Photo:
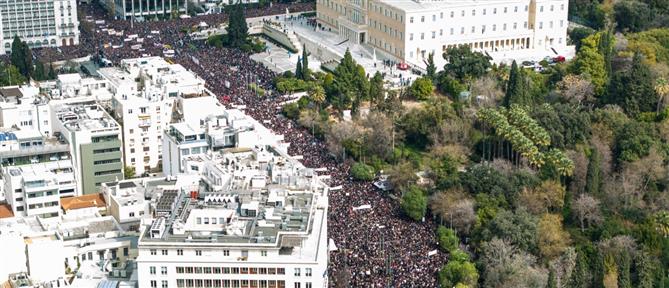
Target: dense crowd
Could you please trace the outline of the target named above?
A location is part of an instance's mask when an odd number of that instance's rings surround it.
[[[117,48],[109,47],[103,48],[105,58],[115,63],[124,58],[139,57],[143,54],[161,55],[165,43],[173,47],[176,53],[172,61],[180,64],[205,79],[208,88],[218,96],[222,102],[245,106],[246,113],[263,123],[276,133],[284,135],[287,142],[291,143],[289,150],[290,155],[304,155],[303,163],[308,167],[325,167],[330,176],[329,185],[333,187],[341,185],[342,189],[330,191],[329,200],[328,234],[339,248],[330,255],[329,278],[339,284],[350,283],[350,287],[437,287],[436,272],[446,261],[446,254],[440,252],[428,257],[429,252],[438,249],[433,232],[435,225],[428,220],[423,223],[415,222],[403,216],[396,200],[384,196],[369,182],[354,181],[349,175],[349,163],[338,163],[328,154],[325,145],[289,120],[280,116],[280,103],[286,100],[276,92],[272,92],[272,79],[277,75],[249,58],[249,54],[236,49],[218,48],[209,47],[201,41],[190,41],[189,36],[182,32],[182,28],[198,24],[203,21],[210,25],[215,25],[226,20],[226,15],[219,14],[176,20],[136,23],[131,28],[128,21],[106,21],[104,28],[125,32],[123,36],[109,35],[98,26],[82,34],[81,45],[74,47],[62,47],[59,52],[43,48],[38,55],[55,59],[63,59],[94,54],[104,44],[120,45],[128,34],[136,34],[145,40],[142,44],[144,51],[134,50],[124,47]],[[280,14],[285,13],[286,5],[276,4],[271,8],[246,10],[247,17]],[[85,14],[101,20],[105,15],[95,7],[83,5]],[[293,4],[289,6],[291,12],[313,10],[312,4]],[[262,97],[247,87],[253,82],[267,91],[269,95]],[[355,206],[371,205],[371,209],[352,210]],[[160,31],[159,35],[150,31]]]

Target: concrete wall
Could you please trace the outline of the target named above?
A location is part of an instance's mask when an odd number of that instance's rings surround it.
[[[295,47],[288,37],[284,32],[279,30],[279,29],[268,24],[264,25],[262,30],[264,35],[272,39],[277,42],[286,47],[294,53],[299,50],[298,47]]]

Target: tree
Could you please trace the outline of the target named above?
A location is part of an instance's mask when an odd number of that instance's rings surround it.
[[[431,79],[427,77],[422,77],[415,80],[412,84],[409,89],[411,95],[419,100],[425,100],[429,98],[432,94],[434,88]]]
[[[302,76],[301,78],[306,81],[307,79],[308,81],[311,77],[311,71],[309,70],[308,61],[308,55],[306,47],[306,43],[304,46],[303,44],[302,59]]]
[[[618,1],[614,6],[614,14],[617,26],[617,28],[623,31],[636,32],[644,30],[650,22],[651,12],[647,4],[639,1],[630,0],[628,1]]]
[[[135,171],[135,167],[131,166],[125,166],[123,170],[124,174],[124,179],[129,179],[134,177],[136,172]]]
[[[474,287],[477,283],[479,275],[474,264],[467,259],[459,259],[456,257],[452,257],[452,260],[447,263],[439,272],[439,278],[441,287],[453,287],[457,285],[465,285],[465,287]]]
[[[320,111],[321,104],[325,101],[326,97],[326,93],[324,89],[321,85],[315,85],[310,89],[308,94],[311,101],[318,105]]]
[[[600,154],[597,148],[593,146],[590,152],[589,161],[587,169],[585,190],[587,194],[594,195],[600,195],[600,188],[602,183],[601,158]]]
[[[640,53],[636,53],[633,58],[632,67],[628,70],[622,70],[617,72],[612,79],[609,91],[609,102],[621,106],[628,115],[635,117],[642,112],[655,112],[658,101],[658,97],[650,70],[647,65],[643,63],[643,58]]]
[[[631,121],[632,122],[625,123],[616,136],[615,143],[615,152],[619,166],[624,162],[633,162],[649,154],[651,148],[655,142],[653,133],[651,132],[652,127],[646,123]]]
[[[416,186],[411,185],[404,194],[401,199],[401,206],[406,215],[410,218],[416,221],[420,221],[425,216],[427,205],[427,199],[424,193],[421,189]]]
[[[248,27],[246,22],[244,10],[241,4],[235,4],[231,5],[226,5],[226,14],[228,14],[229,18],[227,30],[228,34],[228,42],[231,47],[239,48],[243,45],[247,43],[248,33]]]
[[[604,91],[605,86],[608,80],[608,76],[606,70],[606,66],[604,56],[598,52],[598,45],[599,33],[588,37],[582,40],[582,45],[576,56],[575,60],[572,63],[572,68],[575,73],[581,75],[590,79],[594,87],[595,95],[601,95]]]
[[[474,209],[474,202],[465,195],[464,192],[457,189],[453,189],[448,191],[434,194],[430,200],[430,206],[433,213],[439,215],[443,221],[448,222],[452,228],[457,229],[458,232],[467,235],[474,224],[476,220],[476,215]]]
[[[49,68],[48,75],[48,79],[52,80],[57,78],[57,74],[53,66],[53,63],[50,63]]]
[[[568,285],[570,287],[589,287],[590,283],[591,275],[589,268],[588,261],[587,257],[583,251],[579,251],[577,256],[576,263]]]
[[[25,55],[23,55],[24,51],[22,48],[23,47],[23,43],[18,36],[15,35],[13,39],[10,58],[11,58],[11,64],[18,68],[21,73],[26,69],[24,59],[25,59]]]
[[[654,284],[654,280],[656,269],[652,262],[651,257],[648,253],[644,252],[638,254],[635,260],[635,268],[637,275],[637,288],[652,288]]]
[[[521,194],[519,198],[521,204],[531,212],[535,214],[550,212],[557,212],[561,210],[564,204],[564,200],[566,191],[562,185],[558,182],[553,180],[547,180],[542,182],[539,186],[531,189],[525,189]]]
[[[302,64],[302,60],[301,62],[299,58],[296,64],[296,68],[295,73],[296,78],[301,79],[303,79],[304,78]]]
[[[36,80],[40,81],[42,80],[46,80],[46,76],[47,77],[44,65],[41,61],[37,60],[35,67],[33,78]]]
[[[527,92],[525,82],[524,76],[518,66],[515,60],[514,62],[513,60],[510,72],[509,79],[507,82],[506,93],[504,99],[504,106],[508,107],[512,104],[524,105],[528,105],[532,102]]]
[[[548,278],[548,282],[546,288],[557,288],[557,282],[554,270],[550,269]]]
[[[577,221],[580,223],[581,231],[585,231],[585,227],[589,227],[593,225],[599,224],[602,220],[601,213],[599,207],[600,201],[592,196],[585,194],[580,194],[577,199],[573,202],[572,207],[573,214]]]
[[[631,288],[632,286],[631,278],[630,273],[631,263],[630,254],[626,251],[621,251],[618,268],[618,288]]]
[[[374,179],[374,168],[370,166],[360,162],[357,162],[352,165],[351,170],[350,172],[352,177],[358,180],[369,181]]]
[[[338,110],[342,111],[350,106],[354,116],[357,116],[359,104],[368,97],[369,89],[369,82],[366,76],[364,68],[355,62],[348,48],[339,64],[335,69],[334,73],[333,92],[330,101]]]
[[[369,105],[373,108],[379,109],[384,100],[385,95],[384,82],[383,77],[378,70],[371,79],[369,87],[369,95],[370,101],[372,105]]]
[[[447,228],[443,226],[439,226],[437,230],[437,240],[440,247],[445,251],[451,251],[458,248],[460,241],[456,234],[454,230]]]
[[[558,92],[564,99],[568,101],[579,105],[584,102],[593,102],[594,91],[594,87],[592,83],[582,75],[577,75],[569,74],[562,79],[556,86]]]
[[[557,214],[544,214],[541,218],[537,226],[538,242],[538,247],[541,255],[549,259],[553,259],[555,257],[560,255],[567,247],[570,241],[569,234],[563,229],[561,216]]]
[[[468,45],[459,45],[461,46],[448,48],[444,53],[443,56],[447,63],[444,68],[445,71],[455,77],[460,81],[476,79],[485,74],[490,67],[492,58],[480,52],[473,52]]]
[[[488,240],[495,238],[499,238],[510,244],[524,251],[528,251],[534,253],[537,249],[537,238],[538,234],[537,227],[537,218],[530,214],[522,208],[515,211],[502,210],[497,212],[493,219],[489,221],[488,225],[481,231],[481,239]]]
[[[377,111],[372,111],[360,122],[365,129],[363,141],[364,150],[381,159],[389,159],[392,157],[393,141],[394,141],[393,136],[394,125],[391,119],[384,114]]]
[[[548,273],[544,270],[535,266],[536,262],[536,258],[530,254],[498,238],[495,238],[482,244],[480,262],[483,268],[482,283],[482,287],[499,287],[503,288],[524,287],[546,287]]]
[[[432,81],[436,81],[436,73],[437,69],[434,62],[434,53],[429,53],[426,65],[426,77],[432,80]]]

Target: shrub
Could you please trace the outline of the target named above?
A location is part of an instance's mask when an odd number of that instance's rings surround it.
[[[427,198],[422,190],[416,186],[411,186],[408,190],[403,196],[401,200],[401,207],[406,214],[412,219],[416,221],[420,221],[425,215],[427,207]]]
[[[453,251],[458,248],[459,240],[457,236],[453,230],[440,225],[437,230],[437,239],[440,246],[444,251]]]
[[[370,166],[363,163],[357,162],[351,167],[351,172],[350,172],[352,177],[358,180],[369,181],[374,179],[374,175],[375,173],[374,168]]]

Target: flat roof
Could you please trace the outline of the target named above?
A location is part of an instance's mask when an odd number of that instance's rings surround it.
[[[481,7],[492,4],[513,3],[529,3],[529,1],[513,0],[487,0],[483,1],[475,0],[436,0],[422,1],[400,0],[381,0],[380,2],[387,5],[406,12],[434,11],[436,9],[459,7],[479,6]]]

